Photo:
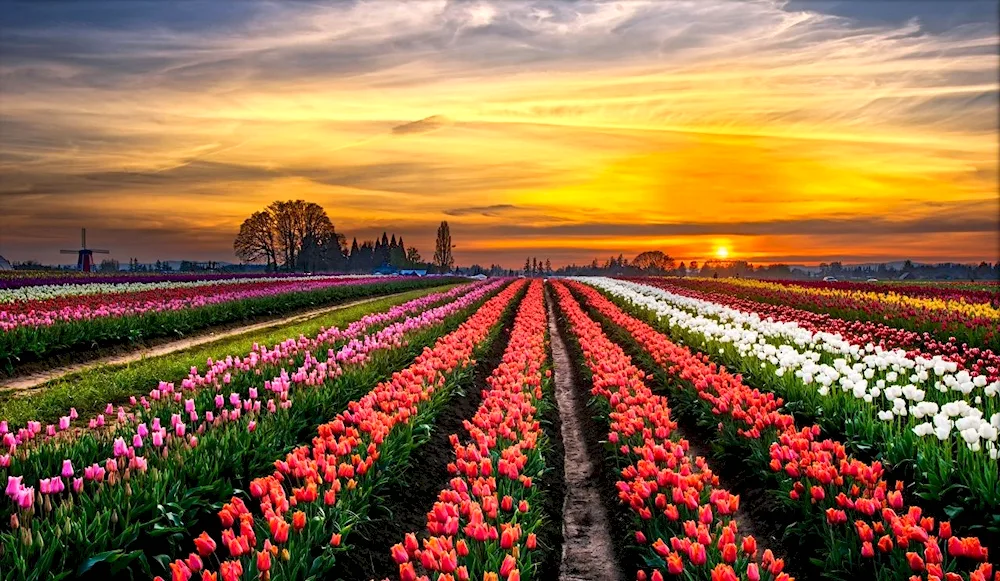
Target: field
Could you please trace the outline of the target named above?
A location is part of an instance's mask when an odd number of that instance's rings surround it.
[[[769,282],[740,279],[660,278],[486,279],[301,276],[252,278],[92,280],[9,279],[0,290],[0,361],[11,375],[50,361],[83,360],[88,349],[127,349],[144,340],[360,299],[368,302],[125,365],[92,367],[22,393],[0,392],[0,475],[7,483],[0,513],[0,579],[91,579],[253,580],[362,579],[515,581],[559,579],[684,580],[899,579],[999,581],[992,563],[1000,552],[1000,348],[997,286]]]

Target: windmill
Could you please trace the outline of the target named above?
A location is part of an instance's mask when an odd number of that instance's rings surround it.
[[[88,249],[86,245],[86,228],[81,228],[81,248],[78,250],[61,250],[60,254],[78,254],[78,259],[77,268],[84,272],[90,272],[93,265],[93,253],[105,254],[109,254],[110,250]]]

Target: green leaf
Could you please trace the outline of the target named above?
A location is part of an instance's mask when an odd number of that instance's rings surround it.
[[[100,553],[84,561],[77,570],[77,576],[82,575],[91,569],[96,565],[103,562],[114,562],[122,552],[119,548],[119,550],[113,550]]]
[[[961,506],[949,506],[944,508],[944,512],[948,515],[949,519],[953,520],[957,518],[957,517],[964,512],[965,508]]]

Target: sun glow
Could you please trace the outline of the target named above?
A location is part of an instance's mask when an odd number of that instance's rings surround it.
[[[715,250],[715,256],[717,259],[724,260],[729,257],[729,249],[725,246],[718,246]]]

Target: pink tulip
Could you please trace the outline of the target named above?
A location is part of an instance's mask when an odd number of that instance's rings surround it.
[[[22,485],[23,476],[8,476],[8,481],[6,489],[6,495],[13,497],[17,491],[21,489]]]
[[[24,510],[31,508],[34,502],[34,487],[27,487],[19,490],[16,496],[16,501],[19,507]]]

